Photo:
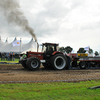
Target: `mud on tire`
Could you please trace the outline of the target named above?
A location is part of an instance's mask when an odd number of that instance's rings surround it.
[[[68,68],[67,67],[67,58],[62,54],[57,54],[52,57],[51,58],[50,63],[54,70],[55,69],[60,70]]]
[[[40,65],[40,60],[36,57],[31,57],[30,59],[29,57],[26,63],[27,67],[31,70],[35,70],[39,69]]]

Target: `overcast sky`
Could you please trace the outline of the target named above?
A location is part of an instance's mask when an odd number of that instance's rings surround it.
[[[40,44],[44,42],[60,43],[59,44],[60,48],[62,46],[66,47],[67,46],[71,46],[75,53],[81,47],[86,47],[88,46],[95,51],[97,50],[99,53],[100,49],[100,6],[100,0],[15,0],[19,2],[21,8],[20,9],[24,14],[24,15],[28,21],[31,28],[32,27],[34,29],[34,33],[36,34],[37,39],[39,43]],[[22,41],[25,43],[29,42],[31,39],[31,35],[27,32],[25,32],[18,26],[13,25],[8,23],[6,18],[3,13],[3,12],[0,11],[0,32],[1,38],[2,38],[4,42],[8,36],[8,42],[9,42],[13,41],[14,37],[17,37],[18,39],[22,38]]]

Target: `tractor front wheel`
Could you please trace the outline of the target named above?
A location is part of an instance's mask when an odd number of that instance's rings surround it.
[[[35,70],[39,69],[40,65],[40,60],[36,57],[32,57],[28,59],[26,63],[27,67],[31,70]]]
[[[23,61],[22,63],[21,63],[24,68],[27,68],[26,64],[27,63]]]
[[[21,60],[18,62],[22,64],[21,65],[25,68],[27,68],[26,61],[27,60]]]

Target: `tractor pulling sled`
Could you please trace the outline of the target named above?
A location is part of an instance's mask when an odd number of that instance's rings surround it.
[[[42,46],[42,52],[38,52],[38,44],[37,47],[37,52],[34,52],[28,51],[26,54],[27,57],[23,59],[22,59],[19,61],[25,69],[26,68],[32,70],[36,70],[40,68],[42,62],[42,66],[43,64],[44,68],[49,69],[61,70],[65,69],[69,69],[70,65],[73,67],[80,67],[80,69],[85,69],[89,66],[94,66],[99,65],[100,67],[100,57],[87,57],[87,54],[71,54],[71,59],[69,56],[65,55],[61,52],[57,51],[58,47],[59,44],[51,43],[43,43]]]

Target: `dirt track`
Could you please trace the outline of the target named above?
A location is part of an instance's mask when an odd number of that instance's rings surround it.
[[[47,82],[62,81],[69,81],[67,82],[74,81],[82,81],[94,79],[100,79],[100,69],[95,69],[79,70],[81,69],[77,70],[79,69],[75,70],[77,69],[71,70],[59,70],[61,71],[55,70],[47,70],[43,68],[43,65],[39,70],[35,71],[30,71],[25,69],[20,65],[0,65],[0,83],[11,83],[15,82],[13,83],[20,82]]]

